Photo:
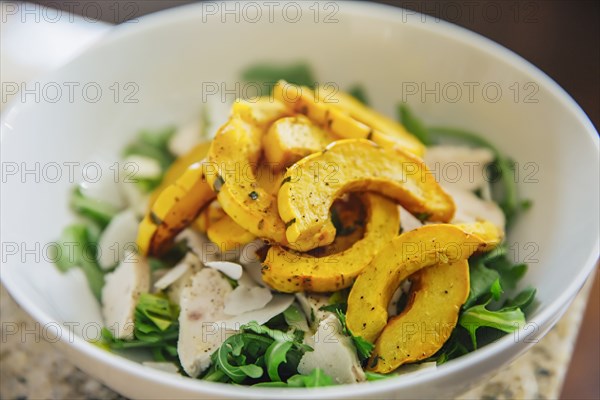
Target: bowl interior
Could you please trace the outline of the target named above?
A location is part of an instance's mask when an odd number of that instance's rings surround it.
[[[357,83],[365,87],[374,107],[392,116],[399,101],[406,101],[427,123],[468,129],[479,132],[518,162],[518,185],[523,197],[533,201],[533,208],[520,218],[508,236],[515,259],[531,265],[523,284],[537,286],[539,305],[532,318],[543,318],[544,312],[573,296],[591,267],[590,260],[598,252],[598,140],[590,123],[567,95],[541,73],[501,47],[445,23],[427,20],[385,7],[342,3],[330,22],[314,22],[314,13],[303,6],[300,20],[293,24],[276,11],[272,22],[265,16],[255,23],[243,18],[222,23],[222,13],[211,14],[201,5],[170,11],[118,29],[76,60],[40,81],[41,100],[30,94],[23,101],[17,98],[3,116],[2,133],[3,186],[2,195],[3,279],[16,298],[27,299],[35,313],[62,322],[100,322],[99,310],[78,273],[60,275],[49,261],[48,245],[57,239],[62,227],[74,218],[68,210],[68,191],[81,177],[82,171],[91,161],[117,162],[120,149],[142,128],[155,128],[192,119],[204,102],[228,102],[252,88],[239,83],[240,70],[257,62],[284,62],[305,61],[313,67],[319,82],[333,82],[343,89]],[[62,96],[54,103],[50,91],[45,96],[42,88],[62,87]],[[72,102],[65,83],[77,82]],[[113,173],[105,166],[101,173]]]

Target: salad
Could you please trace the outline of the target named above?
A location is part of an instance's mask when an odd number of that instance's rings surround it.
[[[343,93],[334,85],[319,85],[305,64],[284,68],[262,65],[245,70],[243,80],[265,83],[265,92],[255,98],[237,100],[224,111],[205,105],[200,119],[189,126],[142,132],[123,152],[122,169],[136,168],[127,180],[84,183],[74,189],[70,204],[81,220],[65,228],[59,244],[77,250],[70,259],[58,258],[57,266],[62,272],[77,266],[86,275],[89,287],[101,303],[105,326],[98,345],[119,353],[143,349],[154,359],[145,365],[203,380],[246,385],[284,387],[314,387],[383,379],[420,368],[432,368],[473,351],[522,326],[535,297],[534,287],[515,292],[528,266],[511,261],[505,239],[510,224],[531,204],[518,199],[512,161],[479,135],[457,129],[426,126],[404,103],[398,106],[399,123],[370,108],[366,91],[358,85]]]

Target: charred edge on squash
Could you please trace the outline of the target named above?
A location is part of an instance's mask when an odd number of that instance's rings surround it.
[[[289,221],[285,223],[286,230],[288,228],[295,223],[296,223],[296,218],[294,218]]]
[[[223,177],[219,174],[219,176],[218,174],[214,183],[213,188],[216,193],[219,193],[225,183],[225,181]]]
[[[152,210],[149,215],[149,217],[152,223],[158,226],[159,224],[160,226],[163,222]]]
[[[284,185],[286,183],[287,183],[291,182],[292,178],[293,177],[289,176],[285,178],[281,181],[280,187]]]

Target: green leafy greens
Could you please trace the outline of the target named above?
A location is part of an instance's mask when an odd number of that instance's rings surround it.
[[[281,79],[293,84],[310,87],[314,87],[316,83],[312,70],[307,64],[299,62],[294,64],[288,65],[258,64],[245,69],[242,73],[242,81],[249,82],[260,86],[260,92],[256,95],[267,95],[271,93],[274,86]]]
[[[527,270],[526,264],[515,264],[508,259],[506,245],[502,245],[491,252],[478,256],[474,256],[469,260],[470,270],[470,294],[461,311],[458,323],[450,338],[438,353],[427,360],[434,361],[440,364],[474,350],[498,338],[502,332],[511,333],[523,326],[526,321],[526,313],[534,301],[536,290],[530,287],[524,289],[512,298],[507,298],[505,290],[513,291]]]
[[[298,374],[297,368],[301,358],[306,351],[314,351],[311,347],[302,343],[302,338],[291,332],[286,332],[253,322],[240,326],[240,332],[229,337],[211,357],[212,365],[204,375],[202,379],[223,382],[232,382],[238,384],[253,384],[263,386],[291,386],[300,387],[304,385],[323,385],[328,382],[327,378],[323,378],[321,371],[311,378],[303,376]]]
[[[178,321],[179,307],[171,302],[163,295],[157,294],[142,293],[135,308],[134,327],[134,339],[130,340],[117,339],[109,329],[103,327],[102,334],[105,344],[110,348],[115,350],[137,348],[146,348],[151,350],[156,361],[169,361],[178,362],[177,351],[177,341],[179,334],[179,325]]]
[[[102,288],[104,284],[104,273],[97,263],[96,258],[97,245],[99,233],[97,226],[90,224],[77,223],[67,226],[63,231],[60,238],[55,247],[52,247],[54,253],[52,257],[56,265],[60,271],[64,272],[73,267],[79,267],[83,272],[88,282],[89,287],[96,298],[100,300]]]
[[[348,93],[363,104],[368,106],[370,102],[369,101],[366,92],[365,88],[361,85],[353,85],[348,91]]]

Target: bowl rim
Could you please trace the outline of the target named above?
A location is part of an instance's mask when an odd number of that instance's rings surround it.
[[[433,378],[449,377],[470,369],[510,347],[514,342],[512,335],[506,335],[491,344],[434,369],[359,385],[343,385],[315,388],[267,388],[239,387],[232,385],[203,381],[149,368],[119,355],[106,351],[76,335],[71,342],[60,337],[61,342],[110,368],[115,372],[122,372],[146,380],[158,381],[164,385],[207,395],[228,396],[236,398],[280,398],[283,394],[289,399],[312,398],[345,398],[350,387],[354,398],[363,395],[375,395],[389,391],[413,388],[428,382]],[[417,21],[423,14],[411,11],[409,15],[405,15],[406,9],[390,5],[358,1],[338,1],[344,6],[339,9],[349,18],[359,18],[363,16],[396,22],[400,17],[405,24],[448,37],[464,45],[473,47],[480,51],[504,60],[516,69],[535,77],[537,82],[559,101],[562,107],[575,117],[598,152],[599,146],[598,134],[590,119],[570,95],[551,78],[538,68],[520,56],[488,38],[441,19],[431,22],[432,17],[426,16],[426,22]],[[142,17],[139,24],[124,24],[116,26],[98,41],[77,55],[75,60],[130,35],[137,35],[145,31],[172,24],[187,18],[195,19],[202,4],[196,3],[173,8]],[[593,271],[598,259],[600,236],[597,230],[595,244],[589,251],[582,269],[558,296],[527,322],[542,326],[556,323],[552,319],[562,314]],[[58,323],[19,290],[19,283],[5,269],[0,280],[19,305],[41,324]],[[14,98],[2,113],[1,124],[4,128],[12,109],[18,107]],[[72,61],[49,73],[52,74],[70,65]],[[517,332],[527,336],[526,325]]]

